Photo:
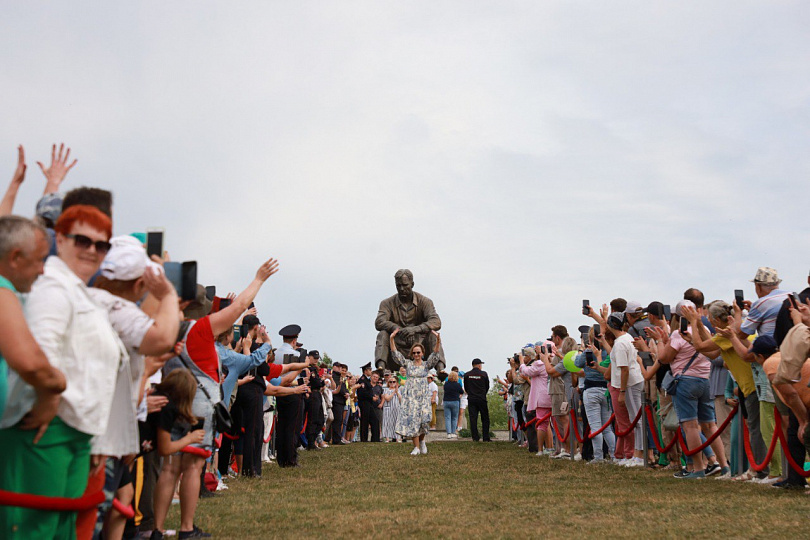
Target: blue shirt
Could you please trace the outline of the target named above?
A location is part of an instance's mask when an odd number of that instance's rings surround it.
[[[259,365],[265,361],[271,347],[269,343],[263,344],[249,355],[242,354],[228,348],[218,342],[215,345],[221,364],[229,371],[222,384],[224,400],[229,403],[230,397],[240,377],[247,373],[250,369]]]
[[[752,305],[747,317],[743,322],[741,326],[741,331],[749,335],[756,334],[760,336],[767,335],[772,336],[774,332],[778,314],[789,293],[785,290],[775,289],[765,296],[756,300]]]
[[[586,381],[596,382],[604,384],[607,381],[602,373],[595,369],[587,366],[585,353],[584,352],[577,355],[575,359],[575,365],[580,368],[584,369],[585,377]]]

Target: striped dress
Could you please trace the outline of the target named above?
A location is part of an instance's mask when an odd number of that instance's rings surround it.
[[[395,429],[399,413],[400,405],[399,397],[395,395],[390,401],[385,401],[383,407],[383,420],[381,437],[387,439],[395,439],[396,437]],[[389,388],[384,389],[384,397],[396,392],[396,391]]]

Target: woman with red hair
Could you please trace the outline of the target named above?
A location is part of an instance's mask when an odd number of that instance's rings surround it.
[[[0,447],[0,470],[12,492],[78,499],[86,490],[91,462],[91,437],[103,434],[106,430],[119,366],[127,359],[127,351],[109,322],[107,311],[96,303],[88,292],[87,283],[97,271],[109,249],[112,225],[110,218],[93,206],[77,205],[66,209],[55,224],[57,255],[47,258],[43,274],[34,284],[26,304],[26,315],[31,332],[51,363],[64,373],[67,383],[66,391],[46,406],[40,406],[35,391],[13,372],[9,374],[9,404],[0,424],[3,429],[3,443]],[[76,513],[8,507],[0,537],[39,538],[76,538]],[[19,424],[23,418],[35,418],[38,426],[48,427],[36,446],[33,442],[36,431],[22,430]]]

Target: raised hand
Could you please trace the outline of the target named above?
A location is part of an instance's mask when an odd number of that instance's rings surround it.
[[[37,163],[45,176],[47,181],[44,194],[54,193],[59,191],[60,186],[69,171],[77,162],[76,158],[68,166],[68,161],[70,153],[70,147],[65,151],[64,143],[60,144],[58,154],[55,143],[52,147],[51,163],[47,170],[43,163],[38,161]]]
[[[696,322],[698,318],[698,313],[696,309],[690,306],[682,306],[681,311],[684,317],[691,323]],[[692,326],[696,326],[693,323]]]
[[[16,169],[12,178],[12,184],[16,184],[18,186],[22,184],[24,180],[27,167],[25,160],[24,149],[21,144],[18,148],[18,160]]]
[[[255,278],[263,282],[278,271],[279,264],[276,259],[271,258],[261,265],[257,271]]]
[[[159,301],[168,295],[173,294],[176,296],[176,292],[172,284],[168,280],[163,272],[153,268],[147,267],[144,272],[143,277],[145,288],[150,293]]]

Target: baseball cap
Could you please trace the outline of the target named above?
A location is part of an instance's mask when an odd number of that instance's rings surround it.
[[[473,366],[478,365],[484,364],[484,362],[478,358],[474,358],[476,359],[473,359],[472,364]]]
[[[778,285],[783,280],[779,279],[777,270],[769,267],[760,267],[757,271],[753,280],[750,280],[754,283],[758,283],[766,285]]]
[[[774,338],[769,335],[764,335],[756,338],[751,347],[751,351],[752,353],[761,355],[768,358],[778,350],[778,346]]]
[[[643,313],[645,310],[639,302],[630,300],[632,301],[628,301],[624,313],[627,314],[637,315]]]
[[[142,277],[147,267],[152,269],[156,272],[163,273],[162,266],[150,261],[142,244],[134,237],[128,235],[111,238],[111,248],[105,257],[100,267],[101,275],[110,280],[130,281]]]
[[[682,311],[682,307],[686,306],[690,307],[694,309],[696,308],[695,304],[692,301],[688,300],[680,300],[676,305],[675,309],[675,313],[679,316],[683,316]]]
[[[662,302],[654,301],[649,304],[645,310],[649,314],[654,315],[658,317],[664,317],[664,306]]]
[[[36,216],[42,218],[48,222],[49,227],[53,228],[53,224],[58,220],[62,210],[63,196],[58,193],[51,193],[43,196],[36,204]]]

